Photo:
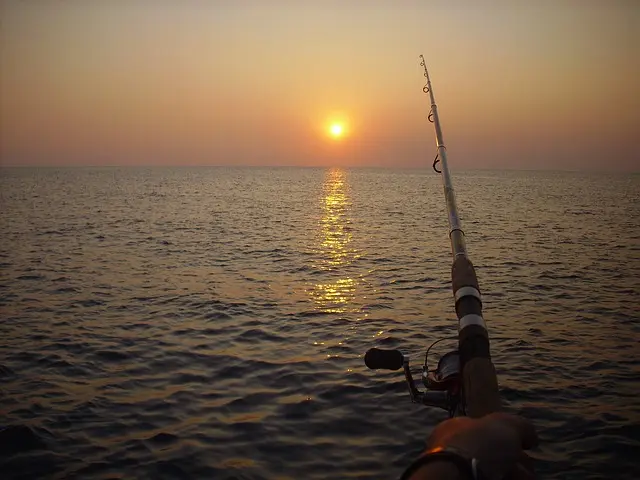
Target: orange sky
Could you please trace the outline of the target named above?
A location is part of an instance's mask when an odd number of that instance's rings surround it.
[[[438,103],[452,168],[602,169],[639,171],[640,156],[640,4],[633,1],[375,1],[150,1],[106,2],[102,1],[26,2],[4,0],[0,5],[0,164],[5,165],[181,165],[328,165],[429,166],[435,151],[432,127],[425,119],[428,108],[418,54],[426,55]],[[327,121],[337,115],[347,119],[348,135],[338,142],[327,136]]]

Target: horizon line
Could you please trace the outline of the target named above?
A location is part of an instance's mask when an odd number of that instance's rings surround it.
[[[41,164],[20,165],[16,164],[0,164],[0,169],[33,169],[37,168],[46,169],[97,169],[101,168],[108,169],[114,168],[133,169],[156,168],[160,169],[185,168],[217,168],[264,169],[274,168],[283,169],[287,168],[310,169],[331,169],[338,168],[346,170],[362,170],[366,169],[385,170],[432,170],[431,165],[418,166],[348,165],[263,165],[244,164],[242,165],[216,164],[205,165],[201,164],[146,164],[136,165],[114,164],[75,165],[63,164],[59,165]],[[618,170],[594,169],[550,168],[543,167],[539,168],[488,167],[462,168],[455,168],[451,170],[463,171],[502,171],[525,172],[547,172],[629,174],[640,174],[640,169],[634,170],[616,169]]]

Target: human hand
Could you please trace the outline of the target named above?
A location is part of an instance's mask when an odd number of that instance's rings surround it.
[[[538,440],[534,427],[529,421],[522,417],[499,412],[479,418],[457,417],[444,421],[435,428],[428,440],[426,454],[443,450],[454,451],[469,460],[476,459],[478,469],[484,478],[495,480],[507,478],[512,479],[534,479],[529,459],[523,451],[537,446]],[[415,471],[410,480],[435,478],[430,470],[436,462],[434,461]]]

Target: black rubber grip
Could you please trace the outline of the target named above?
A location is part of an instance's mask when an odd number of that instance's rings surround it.
[[[378,369],[397,370],[403,367],[404,359],[402,353],[398,350],[384,350],[376,348],[371,348],[366,353],[364,358],[366,366],[370,369]]]

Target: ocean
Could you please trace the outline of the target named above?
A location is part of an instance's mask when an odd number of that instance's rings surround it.
[[[450,286],[451,257],[441,180],[432,170],[285,168],[113,168],[4,168],[0,170],[0,418],[0,470],[2,478],[61,478],[370,479],[394,479],[421,450],[431,429],[448,416],[444,411],[411,404],[402,373],[368,371],[362,360],[370,347],[401,348],[418,370],[425,350],[434,339],[455,338],[457,329]],[[452,171],[470,256],[478,274],[504,410],[524,415],[536,424],[542,444],[533,454],[540,479],[640,478],[640,357],[640,175],[587,174],[586,172]]]

